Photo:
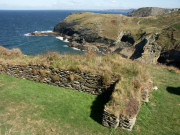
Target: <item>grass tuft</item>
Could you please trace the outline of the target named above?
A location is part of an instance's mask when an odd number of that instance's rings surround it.
[[[53,82],[57,82],[59,80],[59,76],[58,75],[54,75],[53,77],[52,75],[52,80]]]

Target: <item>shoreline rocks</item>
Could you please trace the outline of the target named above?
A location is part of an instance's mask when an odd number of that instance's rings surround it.
[[[60,34],[56,32],[48,31],[36,31],[34,32],[25,34],[25,35],[30,36],[59,36]]]

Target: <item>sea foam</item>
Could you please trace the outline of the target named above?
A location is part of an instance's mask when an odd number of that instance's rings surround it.
[[[72,48],[73,50],[77,50],[80,51],[80,49],[73,47]]]
[[[63,45],[63,47],[69,47],[67,45]]]
[[[48,31],[34,31],[33,33],[39,33],[37,32],[44,33],[52,33],[54,31],[50,30],[46,30]],[[27,33],[23,35],[26,36],[35,36],[30,34],[32,33],[28,33]],[[47,35],[38,35],[39,36],[49,36]],[[36,35],[36,36],[37,36],[37,35]]]
[[[31,33],[27,33],[25,34],[23,35],[25,36],[31,36]]]
[[[68,39],[65,39],[64,41],[63,37],[57,36],[59,37],[55,37],[58,39],[64,42],[68,43],[69,42]]]
[[[64,37],[59,37],[61,36],[57,37],[56,38],[63,41],[64,41],[63,38]]]

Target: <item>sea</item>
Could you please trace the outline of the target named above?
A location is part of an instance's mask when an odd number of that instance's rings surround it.
[[[31,33],[37,31],[53,31],[54,26],[72,13],[77,12],[88,12],[103,13],[107,13],[120,14],[127,15],[127,13],[116,12],[98,11],[94,11],[66,10],[0,10],[0,46],[2,46],[9,49],[15,48],[19,48],[24,54],[28,55],[32,55],[43,54],[49,51],[56,51],[60,53],[61,54],[82,54],[83,52],[75,48],[68,47],[68,41],[64,41],[61,37],[49,36],[29,36],[28,33]]]

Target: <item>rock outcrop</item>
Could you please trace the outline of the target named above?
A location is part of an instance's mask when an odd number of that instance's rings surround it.
[[[59,36],[59,33],[50,31],[36,31],[34,32],[25,34],[25,35],[34,36]]]
[[[151,35],[147,35],[142,42],[141,42],[135,46],[136,50],[135,49],[134,53],[131,57],[131,59],[135,59],[144,63],[152,64],[156,64],[161,52],[161,46],[158,46],[158,43],[157,45],[156,40],[158,40],[158,36],[160,35],[157,34],[149,34]]]
[[[136,10],[129,14],[129,16],[136,17],[143,17],[152,16],[156,16],[165,14],[174,12],[180,10],[180,9],[177,8],[173,9],[169,9],[154,7],[144,7],[146,8],[141,8]]]
[[[93,50],[98,51],[98,50],[103,48],[107,49],[109,46],[113,45],[115,40],[114,39],[113,37],[109,37],[105,35],[104,35],[101,33],[105,30],[104,29],[101,25],[102,25],[101,22],[102,21],[101,19],[108,15],[104,14],[88,13],[87,13],[74,13],[72,14],[64,20],[57,24],[54,28],[54,32],[58,32],[59,33],[63,36],[68,36],[69,38],[68,40],[71,42],[69,46],[71,47],[75,47],[82,50],[84,49],[87,50]],[[91,19],[94,15],[97,20],[98,21],[92,22],[90,20],[87,20],[91,22],[86,22],[87,21],[83,19],[84,16],[88,19],[88,15]],[[90,49],[89,43],[93,43],[90,45],[95,46],[98,48],[93,47],[93,49]],[[98,17],[100,16],[101,18]]]
[[[142,62],[154,64],[161,62],[168,63],[163,60],[158,60],[161,55],[165,60],[170,58],[165,57],[163,52],[167,52],[171,50],[175,50],[177,51],[180,47],[180,39],[179,35],[180,31],[179,27],[180,25],[180,13],[179,9],[173,9],[147,8],[143,8],[133,12],[141,16],[157,15],[161,15],[161,16],[141,18],[137,17],[129,17],[121,15],[104,14],[92,13],[74,13],[69,16],[59,23],[54,27],[54,32],[57,33],[66,38],[70,41],[69,47],[73,47],[77,48],[81,50],[93,51],[97,52],[102,50],[104,54],[114,53],[118,53],[125,58],[129,58],[134,60],[138,60]],[[176,64],[177,59],[174,59],[174,57],[171,57]],[[141,15],[140,13],[141,9],[143,11]]]

